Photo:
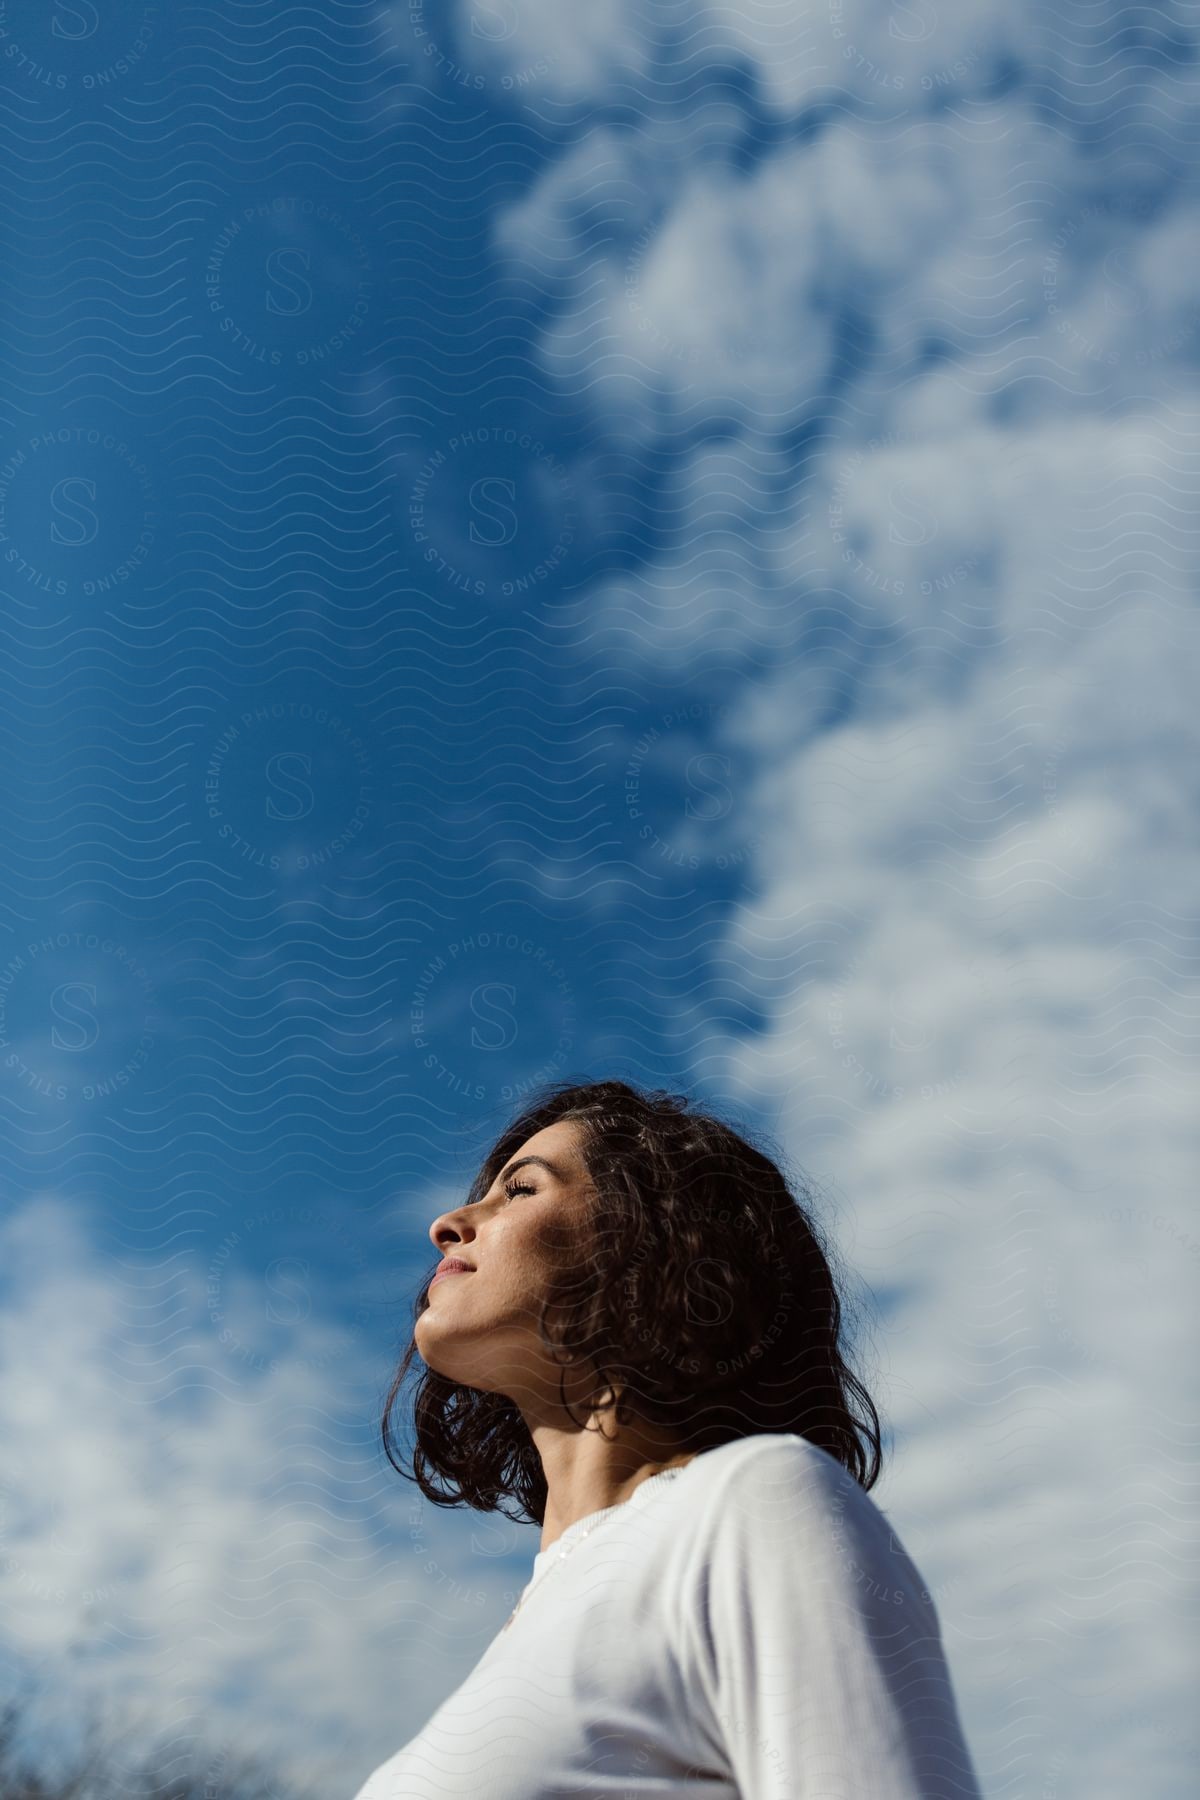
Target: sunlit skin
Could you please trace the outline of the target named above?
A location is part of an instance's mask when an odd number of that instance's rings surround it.
[[[611,1409],[583,1423],[596,1378],[587,1365],[557,1362],[539,1338],[538,1320],[553,1268],[552,1248],[584,1221],[583,1207],[592,1186],[580,1153],[579,1127],[562,1120],[534,1134],[512,1154],[481,1201],[443,1213],[431,1224],[429,1237],[442,1256],[460,1255],[474,1267],[470,1273],[445,1275],[430,1287],[428,1305],[414,1327],[418,1350],[428,1368],[467,1387],[504,1394],[519,1408],[544,1467],[548,1493],[540,1547],[544,1552],[576,1520],[627,1499],[648,1476],[691,1460],[671,1435],[633,1418],[617,1430]],[[526,1157],[543,1157],[552,1167],[523,1162]],[[560,1382],[575,1419],[560,1404]]]

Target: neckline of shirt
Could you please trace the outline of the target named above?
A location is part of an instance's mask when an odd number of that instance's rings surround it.
[[[555,1557],[568,1542],[612,1515],[630,1507],[649,1491],[679,1475],[693,1465],[690,1463],[659,1471],[646,1478],[627,1499],[583,1516],[569,1524],[546,1550],[537,1552],[533,1565],[534,1575],[553,1561]]]

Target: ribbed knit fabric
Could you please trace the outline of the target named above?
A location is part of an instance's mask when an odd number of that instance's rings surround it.
[[[881,1510],[833,1458],[795,1434],[757,1434],[720,1447],[642,1483],[628,1501],[574,1522],[536,1561],[522,1609],[416,1737],[374,1772],[354,1800],[842,1800],[980,1800],[942,1647],[935,1605]]]

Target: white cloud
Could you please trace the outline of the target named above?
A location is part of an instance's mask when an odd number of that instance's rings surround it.
[[[926,93],[973,91],[994,79],[1003,60],[1029,44],[1038,17],[1031,5],[1002,6],[998,0],[970,0],[957,7],[920,0],[729,0],[687,5],[681,0],[659,0],[649,6],[614,0],[589,8],[558,5],[554,0],[457,0],[457,41],[464,64],[515,84],[521,71],[538,65],[545,93],[561,104],[603,100],[616,84],[628,83],[645,96],[667,105],[684,81],[743,66],[754,74],[766,103],[786,115],[837,96],[891,104]],[[1052,30],[1046,25],[1034,40],[1045,56]]]
[[[586,7],[557,7],[552,0],[461,0],[453,10],[457,45],[465,66],[517,80],[527,72],[538,77],[556,97],[578,99],[610,85],[614,80],[644,77],[649,68],[651,47],[644,31],[629,29],[627,0],[594,0]]]
[[[978,96],[1015,82],[1036,87],[1057,117],[1084,127],[1109,119],[1122,103],[1138,149],[1138,173],[1153,168],[1157,150],[1179,151],[1179,114],[1195,104],[1188,73],[1200,35],[1194,12],[1183,0],[1123,9],[1124,42],[1118,45],[1113,13],[1086,6],[1063,12],[1023,0],[775,0],[609,0],[583,8],[546,0],[458,0],[452,14],[454,51],[461,64],[539,113],[548,107],[604,104],[616,91],[635,96],[642,112],[672,115],[685,130],[696,91],[741,68],[750,72],[765,106],[785,120],[817,106],[854,110],[885,119]]]
[[[1179,1481],[1193,1473],[1182,1327],[1192,1313],[1200,1238],[1194,1219],[1197,997],[1187,928],[1200,871],[1194,840],[1200,622],[1191,606],[1196,542],[1171,497],[1188,419],[1163,416],[1037,431],[1016,458],[992,439],[998,480],[988,484],[980,440],[943,443],[942,516],[958,519],[991,494],[990,644],[953,658],[955,595],[941,601],[943,644],[915,601],[910,656],[860,685],[854,719],[762,771],[749,803],[760,893],[738,910],[718,962],[736,967],[764,1029],[726,1044],[718,1087],[776,1108],[795,1156],[845,1195],[849,1260],[897,1301],[889,1329],[889,1402],[905,1454],[883,1496],[937,1586],[974,1738],[991,1776],[1017,1757],[1033,1792],[1055,1778],[1060,1746],[1070,1763],[1069,1791],[1121,1795],[1142,1763],[1146,1790],[1168,1793],[1183,1771],[1180,1729],[1187,1631],[1175,1584],[1189,1538]],[[886,546],[887,482],[863,484],[860,505]],[[1020,508],[1005,487],[1005,469],[1023,470]],[[879,551],[907,572],[906,545]],[[783,705],[791,675],[773,682]]]
[[[1031,1789],[1122,1796],[1135,1766],[1147,1792],[1175,1792],[1188,1750],[1180,1728],[1189,1637],[1176,1583],[1189,1539],[1179,1480],[1192,1472],[1184,1323],[1192,1314],[1200,1236],[1194,1222],[1197,995],[1187,933],[1200,872],[1194,841],[1200,624],[1191,602],[1198,570],[1181,477],[1195,445],[1196,395],[1178,392],[1170,403],[1125,417],[1075,417],[842,444],[819,460],[782,536],[761,505],[713,538],[697,519],[662,566],[607,592],[595,629],[655,667],[703,668],[750,649],[795,652],[744,696],[740,735],[763,752],[737,827],[752,848],[752,890],[713,957],[714,990],[690,993],[686,1025],[702,1034],[704,1075],[717,1091],[772,1110],[795,1157],[845,1198],[836,1234],[852,1267],[893,1297],[885,1394],[903,1454],[881,1495],[936,1588],[973,1739],[990,1782],[1015,1765]],[[830,662],[805,659],[799,621],[808,595],[839,591],[863,652],[848,721],[813,738],[812,720],[836,684]],[[698,456],[735,515],[740,461],[735,443]],[[721,1036],[729,980],[758,1011],[752,1036]],[[713,566],[714,543],[729,545],[724,587]]]
[[[715,428],[777,433],[831,414],[847,354],[861,364],[884,398],[918,373],[932,345],[944,356],[997,359],[1010,369],[1053,300],[1055,221],[1087,214],[1091,170],[1072,144],[1020,104],[980,103],[943,115],[870,130],[857,120],[838,121],[810,142],[785,146],[745,174],[718,160],[671,154],[651,164],[656,131],[587,136],[498,223],[497,239],[516,271],[532,271],[568,297],[540,339],[543,365],[571,395],[597,410],[608,430],[634,446]]]
[[[95,1703],[110,1721],[133,1719],[151,1736],[177,1731],[221,1758],[254,1748],[279,1775],[347,1794],[418,1728],[463,1676],[504,1613],[513,1570],[532,1560],[530,1533],[504,1522],[479,1522],[473,1535],[426,1503],[383,1463],[376,1436],[379,1400],[388,1377],[382,1325],[374,1357],[342,1355],[342,1333],[313,1315],[304,1320],[303,1359],[285,1354],[259,1364],[225,1355],[207,1324],[203,1271],[174,1255],[150,1265],[128,1255],[104,1262],[78,1210],[46,1193],[10,1214],[0,1229],[0,1262],[6,1286],[0,1317],[0,1432],[6,1448],[0,1490],[0,1600],[5,1658],[55,1667],[58,1730],[69,1736],[83,1706]],[[225,1314],[246,1344],[256,1330],[252,1297],[233,1292]]]
[[[896,30],[920,11],[848,4],[837,15],[908,90],[974,44],[1015,53],[1013,91],[930,114],[883,100],[771,150],[750,170],[666,154],[654,198],[620,213],[622,138],[606,140],[606,231],[583,233],[571,154],[508,218],[503,241],[517,262],[567,256],[576,272],[542,344],[544,366],[656,480],[664,445],[679,457],[657,489],[664,537],[656,558],[590,592],[574,623],[593,649],[676,683],[738,668],[740,711],[721,731],[759,749],[759,769],[738,795],[740,837],[752,848],[749,892],[680,1021],[714,1090],[772,1110],[794,1157],[842,1200],[833,1228],[848,1262],[890,1296],[885,1393],[902,1454],[881,1495],[936,1588],[971,1732],[990,1787],[1017,1775],[1029,1793],[1171,1793],[1183,1785],[1185,1488],[1195,1475],[1184,1345],[1200,1248],[1193,1217],[1197,996],[1188,930],[1199,872],[1195,842],[1196,538],[1187,501],[1198,414],[1194,204],[1172,184],[1191,23],[1179,12],[1140,13],[1141,45],[1117,56],[1107,15],[1052,28],[1018,8],[938,9],[936,33]],[[831,8],[722,7],[720,29],[750,45],[769,30],[815,44]],[[780,104],[801,105],[825,76],[819,57],[764,75]],[[684,129],[687,111],[648,86],[646,141]],[[753,1033],[729,1029],[729,987],[757,1010]],[[846,714],[832,731],[817,724],[838,694]]]

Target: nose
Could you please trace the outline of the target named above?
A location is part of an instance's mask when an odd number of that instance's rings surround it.
[[[465,1217],[467,1208],[460,1208],[443,1213],[432,1224],[429,1231],[430,1240],[439,1253],[445,1255],[449,1246],[465,1245],[474,1239],[474,1230]]]

